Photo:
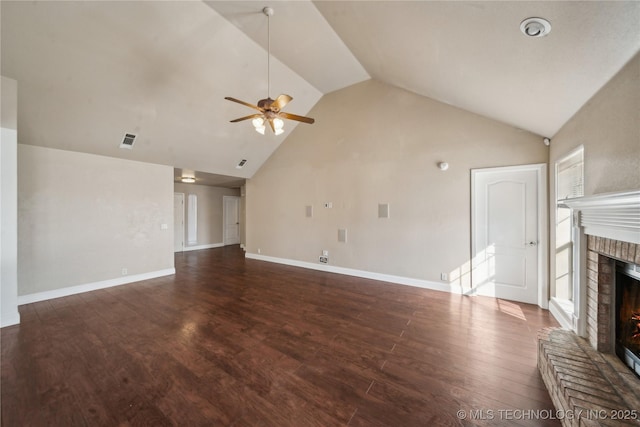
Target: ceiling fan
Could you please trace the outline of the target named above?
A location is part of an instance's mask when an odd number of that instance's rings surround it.
[[[259,111],[259,113],[257,113],[229,121],[233,123],[251,119],[254,127],[257,132],[264,134],[266,128],[265,123],[268,123],[275,135],[283,134],[284,121],[281,119],[287,119],[312,124],[316,121],[312,118],[297,115],[280,111],[293,99],[291,96],[284,94],[279,95],[275,100],[270,97],[270,18],[274,12],[273,8],[269,7],[265,7],[262,11],[268,18],[268,51],[267,72],[268,82],[267,98],[259,100],[256,106],[232,97],[226,97],[224,99],[241,104]]]

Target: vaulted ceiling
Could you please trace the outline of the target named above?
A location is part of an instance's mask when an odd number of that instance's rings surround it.
[[[1,74],[19,81],[19,141],[23,143],[157,163],[206,173],[214,181],[221,176],[250,178],[296,126],[310,126],[287,121],[284,135],[258,135],[248,122],[232,124],[229,120],[253,113],[250,109],[223,99],[226,95],[254,103],[267,96],[267,17],[260,11],[268,3],[251,1],[215,1],[29,2],[1,1]],[[488,1],[467,2],[391,1],[270,1],[275,13],[271,19],[271,97],[285,92],[295,98],[284,110],[306,116],[323,95],[372,78],[550,138],[640,49],[640,2]],[[527,38],[518,30],[521,20],[536,15],[551,21],[551,34],[541,38]],[[138,135],[133,151],[118,148],[125,132]],[[394,105],[380,99],[381,116]],[[248,159],[243,169],[235,168],[241,159]]]

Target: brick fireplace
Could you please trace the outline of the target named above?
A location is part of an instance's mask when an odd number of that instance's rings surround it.
[[[587,288],[587,337],[593,348],[601,352],[613,352],[612,334],[613,324],[614,299],[615,281],[615,265],[617,260],[633,264],[640,265],[640,245],[633,243],[593,236],[587,236],[586,278]]]
[[[572,331],[558,328],[545,329],[539,332],[538,365],[545,384],[557,409],[582,415],[561,420],[564,426],[640,425],[640,379],[615,353],[614,339],[616,300],[616,264],[625,263],[640,271],[640,191],[581,198],[567,203],[573,210],[577,236],[575,257],[580,260],[578,267],[582,279],[575,295],[575,312]]]

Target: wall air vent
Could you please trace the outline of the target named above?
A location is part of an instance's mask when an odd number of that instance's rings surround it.
[[[135,141],[136,135],[126,133],[124,138],[121,144],[120,143],[120,148],[124,148],[131,149]]]
[[[246,159],[242,159],[235,168],[240,169],[246,164],[247,160]]]

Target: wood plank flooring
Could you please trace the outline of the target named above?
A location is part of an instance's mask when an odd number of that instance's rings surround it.
[[[176,254],[177,275],[21,306],[21,325],[1,329],[1,417],[3,426],[425,426],[496,425],[560,426],[558,420],[542,420],[555,412],[536,366],[536,331],[543,327],[557,325],[548,312],[530,305],[479,297],[475,298],[249,260],[237,246]]]

